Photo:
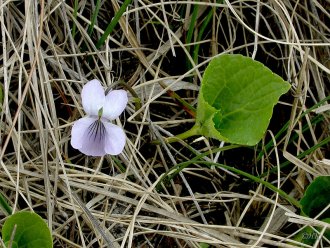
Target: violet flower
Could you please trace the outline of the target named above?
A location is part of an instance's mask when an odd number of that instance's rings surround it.
[[[104,90],[99,81],[94,79],[95,80],[90,81],[83,87],[81,95],[82,99],[82,104],[87,116],[80,119],[73,124],[71,136],[71,143],[72,147],[87,155],[94,156],[104,156],[105,154],[116,155],[122,152],[125,145],[126,136],[122,128],[109,122],[115,119],[124,111],[128,101],[127,91],[121,90],[112,90],[106,96]]]

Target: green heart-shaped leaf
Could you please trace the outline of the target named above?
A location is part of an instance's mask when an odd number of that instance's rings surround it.
[[[327,229],[324,234],[325,237],[329,240],[330,240],[330,228],[327,228]],[[324,218],[326,219],[322,219],[322,221],[327,222],[325,223],[330,224],[330,218]]]
[[[290,85],[279,76],[275,74],[261,63],[240,55],[221,55],[210,62],[203,76],[202,84],[198,100],[197,112],[195,128],[199,134],[232,143],[247,145],[254,145],[258,143],[263,136],[268,126],[272,114],[273,108],[281,95],[285,93],[290,89]]]
[[[330,176],[319,176],[308,186],[303,197],[300,201],[302,208],[303,213],[308,216],[312,218],[313,218],[319,214],[329,203],[330,205]],[[329,209],[323,213],[320,217],[319,219],[321,219],[330,218],[330,209]]]
[[[330,203],[330,176],[319,176],[308,186],[306,190],[304,195],[300,201],[302,213],[308,217],[313,218],[317,216],[322,212],[324,213],[318,217],[320,220],[330,224],[330,209],[326,209],[328,210],[323,212],[323,211]],[[295,239],[302,242],[306,244],[313,245],[318,237],[318,233],[314,231],[311,227],[306,227],[297,235]],[[324,236],[328,239],[330,239],[330,229],[328,229],[324,232]],[[320,228],[315,228],[319,231],[321,231]]]
[[[11,241],[13,230],[14,234],[12,242],[16,247],[21,248],[38,248],[42,247],[45,248],[49,248],[53,247],[51,234],[44,220],[38,215],[34,213],[30,212],[22,211],[10,216],[5,222],[2,229],[2,237],[3,241],[7,244]]]

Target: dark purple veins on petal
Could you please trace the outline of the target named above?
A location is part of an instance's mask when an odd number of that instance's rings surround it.
[[[104,140],[105,135],[106,131],[105,127],[101,120],[97,120],[91,124],[88,128],[88,134],[90,139],[93,139],[94,143],[96,141],[100,142]]]

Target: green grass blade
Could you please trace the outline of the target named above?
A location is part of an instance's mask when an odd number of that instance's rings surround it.
[[[99,0],[96,1],[95,11],[94,11],[91,19],[91,23],[89,27],[88,28],[87,32],[89,36],[92,34],[94,26],[96,22],[97,16],[98,16],[101,4],[101,1]]]
[[[73,16],[75,20],[77,20],[78,6],[78,0],[75,0],[74,5],[74,9]],[[74,21],[73,20],[72,32],[71,30],[73,38],[74,40],[76,33],[76,25]]]
[[[192,14],[190,23],[186,38],[186,44],[192,43],[191,42],[192,38],[194,29],[195,28],[198,14],[198,10],[199,6],[198,5],[194,5],[193,12]],[[188,45],[187,50],[190,51],[190,46],[189,47]]]
[[[96,48],[100,48],[105,42],[107,38],[112,32],[115,27],[119,21],[119,20],[125,11],[128,6],[132,1],[133,0],[125,0],[123,4],[120,8],[118,12],[117,12],[112,20],[106,29],[104,33],[99,40],[96,45]]]
[[[194,5],[193,12],[191,16],[191,19],[189,27],[186,38],[186,44],[190,44],[192,40],[193,32],[197,24],[197,20],[198,12],[199,5]],[[186,61],[186,66],[189,70],[191,67],[191,63],[188,58]],[[186,48],[188,52],[189,53],[191,49],[190,45]]]
[[[0,192],[0,206],[4,211],[6,215],[11,215],[12,213],[12,209],[9,205],[6,200]]]
[[[301,119],[306,115],[310,113],[315,109],[321,106],[325,102],[330,100],[330,96],[327,97],[323,99],[319,102],[308,109],[300,116],[300,120]],[[258,154],[257,159],[258,160],[260,160],[263,155],[273,147],[273,140],[270,140],[264,147],[264,149]],[[275,136],[275,140],[278,140],[279,137],[286,132],[289,126],[290,122],[289,120],[280,130]]]
[[[214,9],[212,8],[203,22],[199,32],[198,34],[197,41],[199,41],[201,40],[203,35],[206,28],[209,24],[212,19],[212,18],[214,14]],[[194,48],[193,55],[193,60],[195,63],[196,65],[198,62],[198,54],[199,52],[200,44],[196,44]]]
[[[321,147],[327,145],[329,142],[330,144],[330,137],[328,137],[326,138],[307,150],[303,152],[298,155],[297,156],[298,159],[301,159],[310,154]],[[259,176],[261,178],[269,174],[275,173],[277,170],[277,166]],[[280,169],[282,169],[286,167],[292,163],[289,161],[285,161],[284,163],[280,164]]]

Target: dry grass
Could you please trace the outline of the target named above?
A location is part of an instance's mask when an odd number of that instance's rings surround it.
[[[260,160],[256,160],[257,149],[242,148],[203,156],[202,160],[225,163],[257,175],[285,161],[291,161],[291,168],[265,178],[299,200],[307,185],[318,175],[329,175],[329,144],[317,148],[317,144],[329,137],[329,106],[327,102],[302,117],[306,110],[329,95],[330,58],[329,1],[230,1],[226,0],[221,4],[210,1],[154,1],[134,0],[125,13],[104,46],[97,50],[95,45],[121,3],[115,0],[103,1],[91,37],[87,32],[95,1],[80,1],[76,20],[74,16],[73,1],[6,1],[0,0],[1,56],[0,81],[4,95],[0,120],[0,191],[15,211],[26,209],[35,211],[46,219],[53,235],[55,247],[199,247],[202,242],[219,247],[294,247],[294,235],[305,225],[322,225],[299,215],[299,211],[277,195],[230,172],[195,164],[186,168],[172,181],[160,189],[156,188],[162,174],[177,164],[225,144],[212,140],[201,139],[169,144],[152,145],[151,141],[183,132],[191,125],[193,117],[166,92],[170,89],[191,104],[195,105],[201,76],[209,59],[219,53],[239,53],[251,56],[264,63],[292,84],[292,90],[278,106],[262,145],[268,143],[285,122],[289,121],[289,127],[283,135],[275,140],[276,146],[266,152]],[[117,124],[123,126],[127,135],[127,143],[124,152],[118,157],[89,158],[70,147],[70,130],[73,122],[84,115],[80,95],[83,84],[97,77],[105,87],[122,88],[122,80],[137,94],[131,97],[124,116],[117,120]],[[194,5],[199,5],[192,44],[186,44],[186,37],[192,18]],[[214,12],[211,21],[200,41],[197,36],[206,15],[213,8]],[[194,44],[200,44],[198,62],[191,55]],[[330,245],[328,241],[321,239],[313,247],[325,247]],[[74,38],[71,31],[74,22],[77,30]],[[186,67],[184,62],[190,60],[193,66]],[[314,146],[305,156],[298,156]],[[140,109],[136,101],[136,96],[141,102]]]

